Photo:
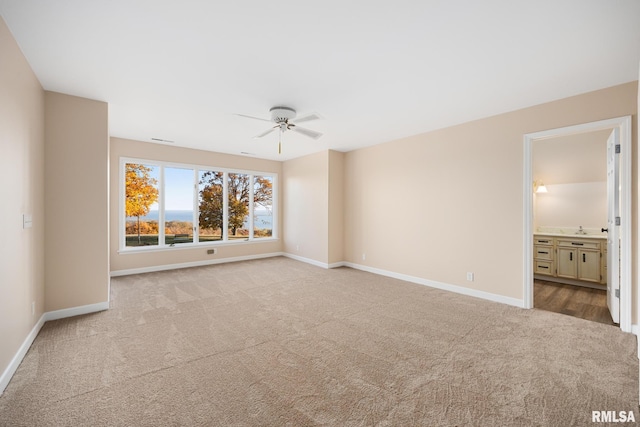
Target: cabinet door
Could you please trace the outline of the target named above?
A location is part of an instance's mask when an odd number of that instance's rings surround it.
[[[558,247],[557,252],[557,277],[573,278],[577,278],[577,249],[574,248]]]
[[[587,281],[600,283],[600,252],[596,250],[579,249],[578,252],[578,279]]]

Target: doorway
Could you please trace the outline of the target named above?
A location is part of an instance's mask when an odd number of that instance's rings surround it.
[[[607,141],[612,129],[535,140],[532,146],[532,172],[534,183],[533,223],[534,232],[534,308],[550,311],[601,323],[613,325],[614,321],[607,304],[607,232],[603,231],[608,223],[607,149]],[[582,261],[582,255],[588,255],[588,263]],[[589,251],[579,250],[585,245],[590,247]]]
[[[534,274],[533,237],[534,229],[533,218],[534,178],[532,170],[532,150],[534,142],[609,129],[616,129],[619,135],[620,145],[619,163],[620,171],[620,223],[619,227],[620,237],[620,250],[619,279],[619,300],[617,296],[614,302],[619,303],[620,327],[624,332],[631,332],[631,151],[631,117],[622,117],[533,133],[524,135],[524,183],[523,187],[524,213],[524,308],[533,308],[534,302]]]

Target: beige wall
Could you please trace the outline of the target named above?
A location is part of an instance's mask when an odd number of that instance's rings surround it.
[[[606,163],[607,151],[607,141],[613,129],[607,129],[539,140],[532,142],[532,177],[535,182],[547,184],[559,184],[597,182],[604,182],[607,178],[607,167]]]
[[[488,118],[347,153],[345,163],[345,259],[353,263],[518,299],[523,299],[523,134],[637,113],[637,81],[626,84]],[[475,282],[466,281],[466,272],[475,272]],[[637,150],[637,129],[633,129],[633,150]],[[634,203],[634,215],[637,215],[637,199]],[[638,167],[634,161],[634,175]]]
[[[287,253],[326,264],[330,261],[328,257],[329,191],[329,151],[325,151],[284,162],[283,167],[283,250]]]
[[[606,159],[607,153],[607,141],[612,129],[602,130],[537,140],[532,145],[532,176],[535,183],[544,184],[550,192],[534,194],[533,204],[534,210],[534,230],[538,227],[561,227],[576,228],[580,226],[598,229],[607,225],[607,189],[606,185],[607,173]]]
[[[345,153],[330,150],[328,156],[329,165],[328,198],[328,236],[329,240],[328,245],[328,260],[329,264],[338,263],[344,261],[344,165]]]
[[[151,252],[119,253],[119,170],[120,158],[125,157],[188,164],[273,173],[278,174],[278,187],[281,188],[282,163],[275,161],[177,147],[173,146],[116,138],[111,138],[110,171],[111,192],[110,197],[110,219],[111,229],[110,238],[111,272],[120,272],[130,270],[151,269],[167,265],[214,262],[228,258],[244,257],[282,252],[282,239],[252,243],[216,245],[217,253],[213,255],[206,254],[208,247],[202,247],[186,249],[183,247]],[[278,228],[282,231],[282,220]]]
[[[0,221],[3,225],[3,237],[0,246],[0,375],[2,374],[44,311],[44,191],[44,92],[1,17],[0,19],[0,185],[2,197],[0,212]],[[33,228],[23,229],[22,214],[30,214],[33,218]],[[32,315],[32,302],[35,302],[35,311]]]
[[[99,303],[108,301],[109,274],[108,265],[109,256],[108,247],[108,151],[109,147],[107,103],[46,91],[45,106],[45,201],[46,209],[45,226],[46,312]]]
[[[344,261],[344,153],[331,150],[321,152],[288,161],[283,164],[284,190],[284,252],[310,260],[326,266]]]
[[[593,183],[583,183],[546,185],[548,192],[535,194],[534,213],[534,226],[539,227],[556,227],[577,228],[581,225],[585,228],[599,229],[607,226],[607,182],[595,182]]]

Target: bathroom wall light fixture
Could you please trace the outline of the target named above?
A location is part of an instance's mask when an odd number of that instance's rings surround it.
[[[542,182],[538,183],[539,182],[534,181],[534,192],[537,193],[547,193],[548,191],[546,187]]]

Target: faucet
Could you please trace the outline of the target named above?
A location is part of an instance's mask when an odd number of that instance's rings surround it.
[[[587,234],[585,230],[584,230],[582,226],[579,226],[579,230],[576,233],[576,234],[585,235]]]

